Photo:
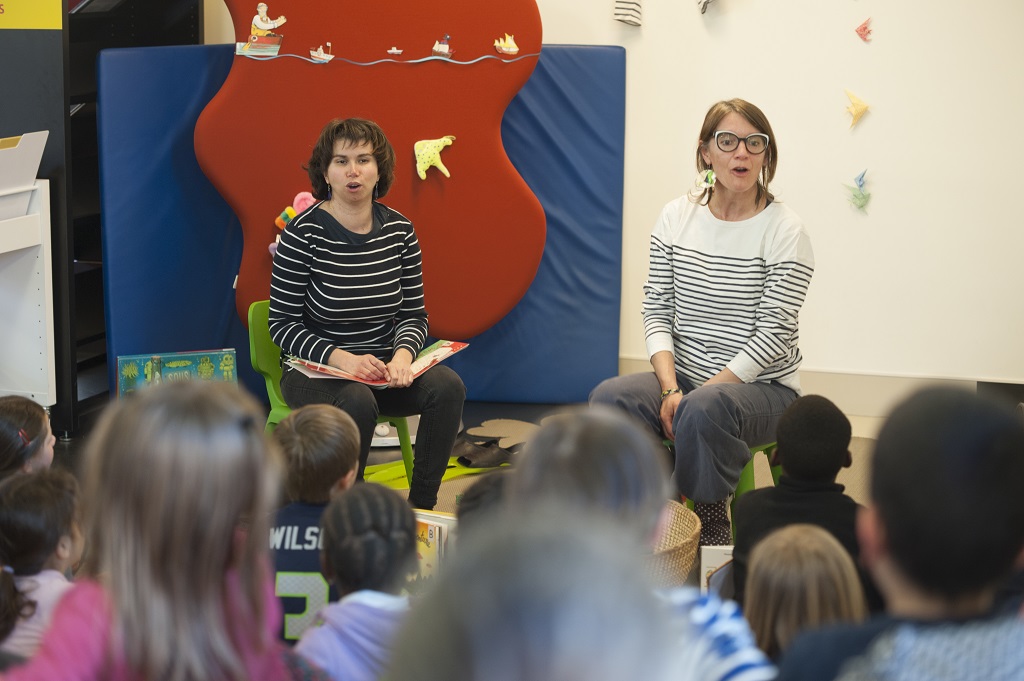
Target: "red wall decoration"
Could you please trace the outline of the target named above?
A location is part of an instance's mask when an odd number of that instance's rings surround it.
[[[545,217],[541,205],[509,161],[502,146],[500,127],[505,108],[533,71],[542,42],[540,15],[534,0],[505,0],[501,2],[398,0],[358,4],[329,0],[269,0],[268,17],[287,20],[272,31],[282,37],[276,56],[235,56],[227,81],[198,119],[195,134],[196,153],[200,166],[239,217],[245,237],[235,302],[243,320],[250,302],[269,297],[271,258],[267,248],[278,233],[273,221],[299,192],[310,189],[304,168],[321,127],[330,119],[357,116],[378,122],[397,152],[396,182],[383,200],[413,221],[423,251],[426,300],[432,335],[455,339],[471,338],[491,327],[516,305],[534,278],[545,243]],[[451,177],[431,167],[422,181],[417,175],[413,146],[418,140],[456,137],[440,156]],[[248,43],[257,0],[226,0],[239,44]],[[518,55],[500,54],[493,44],[507,33],[515,37]],[[434,43],[448,34],[449,58],[433,57]],[[324,64],[312,60],[309,52],[321,47],[335,58]],[[392,46],[403,50],[401,55],[387,53]]]

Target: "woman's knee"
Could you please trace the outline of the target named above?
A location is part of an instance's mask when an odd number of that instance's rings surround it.
[[[436,366],[422,376],[420,380],[426,379],[424,387],[428,390],[430,395],[439,402],[447,404],[456,403],[461,404],[465,401],[466,391],[465,385],[460,376],[453,370],[444,366]]]
[[[736,420],[731,401],[725,393],[707,386],[695,390],[685,395],[681,401],[675,416],[675,431],[677,435],[681,432],[702,433],[710,429],[718,431],[731,428],[736,426]]]
[[[597,404],[615,406],[622,406],[622,398],[624,393],[622,384],[621,377],[613,377],[604,380],[591,390],[589,397],[589,404],[593,405]]]

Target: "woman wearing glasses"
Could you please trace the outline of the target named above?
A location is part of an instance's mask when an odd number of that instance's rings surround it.
[[[681,494],[693,500],[702,522],[700,545],[732,544],[731,531],[725,505],[751,455],[749,447],[774,442],[777,419],[799,393],[798,315],[814,270],[811,244],[799,217],[787,206],[775,200],[768,187],[775,174],[779,151],[771,127],[761,109],[741,99],[718,102],[708,110],[697,145],[696,164],[700,175],[697,188],[665,206],[651,235],[649,276],[644,288],[643,310],[647,348],[654,371],[608,379],[594,389],[590,402],[618,405],[675,444],[675,481]]]

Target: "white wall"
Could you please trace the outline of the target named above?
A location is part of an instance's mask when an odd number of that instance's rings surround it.
[[[1024,117],[1024,91],[1019,80],[1024,58],[1024,3],[1004,0],[982,7],[946,0],[923,3],[897,3],[869,0],[767,2],[751,0],[715,0],[701,16],[694,0],[645,0],[643,27],[629,27],[612,20],[613,1],[539,0],[546,44],[618,44],[627,47],[627,125],[625,158],[623,299],[620,353],[626,365],[646,358],[640,319],[640,289],[646,276],[648,235],[662,205],[692,186],[696,137],[707,106],[719,99],[740,96],[758,104],[771,119],[780,147],[780,166],[772,191],[803,216],[816,250],[817,270],[801,320],[805,367],[813,385],[832,385],[828,377],[866,376],[990,380],[1024,383],[1024,351],[1016,350],[1024,332],[1024,268],[1016,263],[1024,249],[1024,231],[1013,203],[1019,182],[1017,129]],[[207,42],[232,42],[229,17],[221,2],[206,1]],[[843,186],[865,167],[873,197],[866,216],[849,207]],[[853,91],[873,108],[857,127],[851,130],[844,88]],[[870,15],[875,34],[865,45],[853,30]],[[883,412],[890,399],[858,409]]]

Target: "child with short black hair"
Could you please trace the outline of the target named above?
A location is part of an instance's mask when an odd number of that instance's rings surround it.
[[[4,652],[26,658],[34,655],[60,598],[72,585],[65,575],[81,558],[84,542],[78,522],[78,484],[73,475],[63,469],[45,469],[38,472],[12,476],[0,483],[0,638]]]
[[[819,681],[836,678],[852,681],[885,679],[945,681],[968,679],[1018,681],[1024,668],[1024,624],[1016,612],[1007,613],[994,609],[996,592],[1020,562],[1024,540],[1024,497],[1019,490],[1024,477],[1024,425],[1011,406],[959,388],[937,386],[920,390],[893,409],[877,437],[870,477],[870,504],[859,513],[857,528],[864,562],[887,598],[887,612],[859,625],[838,625],[802,633],[790,646],[781,660],[779,679]]]
[[[321,516],[331,497],[353,486],[359,465],[360,435],[354,420],[338,407],[326,404],[309,404],[293,411],[279,423],[273,437],[284,453],[286,472],[284,488],[288,503],[278,511],[270,535],[270,544],[275,556],[275,589],[285,612],[280,634],[283,640],[294,643],[313,622],[318,611],[339,596],[321,573],[320,554],[322,543],[320,535]]]
[[[298,653],[329,673],[337,681],[372,681],[379,678],[390,658],[393,638],[409,607],[408,596],[401,594],[408,579],[418,572],[416,549],[416,519],[411,507],[394,491],[373,483],[362,483],[340,494],[330,502],[322,517],[322,570],[342,597],[320,611],[321,625],[306,630],[295,649]]]
[[[735,540],[733,555],[734,599],[742,605],[750,554],[756,543],[774,530],[796,523],[808,523],[822,527],[835,537],[849,553],[855,564],[859,564],[859,548],[855,529],[858,504],[844,492],[844,487],[835,481],[839,471],[853,463],[849,449],[852,431],[849,419],[828,399],[819,395],[805,395],[794,401],[785,411],[780,419],[776,434],[777,446],[771,464],[781,464],[783,472],[777,486],[758,489],[745,494],[736,501],[734,512]],[[871,579],[863,569],[859,569],[869,608],[873,613],[883,608],[882,600]]]
[[[18,472],[33,472],[50,466],[53,460],[55,439],[50,426],[48,414],[43,407],[31,399],[18,395],[0,396],[0,480]]]

